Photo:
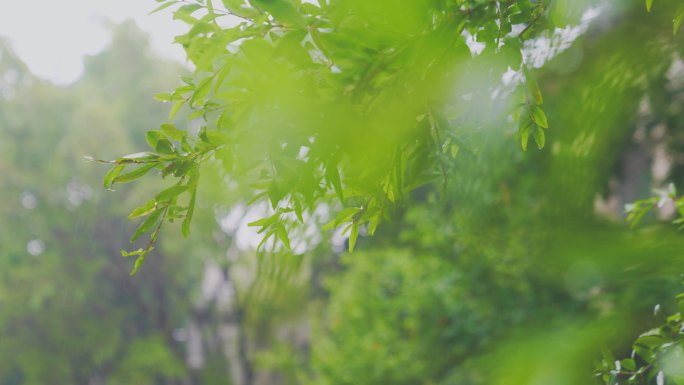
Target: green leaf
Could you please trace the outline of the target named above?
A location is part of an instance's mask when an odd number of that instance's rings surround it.
[[[343,223],[351,220],[353,216],[361,210],[360,208],[356,207],[350,207],[344,209],[340,211],[336,217],[335,222],[336,222],[336,226],[338,226]]]
[[[180,141],[187,136],[187,132],[177,129],[174,124],[168,123],[163,123],[160,128],[163,133],[170,138],[175,140]]]
[[[523,150],[526,151],[527,149],[528,144],[529,140],[530,132],[532,124],[531,122],[527,122],[520,130],[519,133]]]
[[[124,169],[126,165],[124,164],[117,164],[109,170],[103,179],[103,186],[108,189],[112,186],[115,180],[121,173]]]
[[[182,193],[188,190],[189,186],[185,185],[177,185],[168,188],[162,191],[156,195],[155,200],[159,202],[169,201],[175,198]]]
[[[371,236],[373,236],[381,220],[381,213],[370,218],[367,229],[367,234]]]
[[[359,225],[358,223],[354,223],[351,228],[351,231],[349,239],[349,245],[348,243],[349,249],[349,253],[352,253],[355,247],[356,242],[359,234]]]
[[[537,105],[533,105],[532,107],[531,105],[532,112],[532,116],[534,121],[539,127],[544,128],[548,128],[548,121],[545,113],[542,108]]]
[[[290,241],[288,236],[287,231],[283,225],[279,225],[276,230],[276,233],[278,237],[283,243],[283,245],[287,248],[285,249],[291,250],[291,248]]]
[[[199,4],[188,4],[184,5],[174,12],[174,19],[179,19],[184,21],[189,20],[185,17],[190,15],[197,10],[201,9],[203,7]]]
[[[333,229],[337,227],[341,224],[350,221],[354,215],[362,209],[355,207],[349,207],[344,209],[339,212],[335,219],[329,222],[322,227],[324,231]]]
[[[146,133],[145,136],[147,142],[150,147],[150,148],[154,149],[156,146],[158,141],[164,138],[163,134],[159,131],[151,130]]]
[[[139,152],[137,153],[129,154],[117,159],[117,163],[133,163],[150,160],[155,160],[159,158],[158,154],[151,152]]]
[[[174,1],[170,1],[159,6],[148,13],[148,15],[150,15],[158,12],[175,4],[179,2],[180,1],[175,0]]]
[[[632,359],[624,359],[620,361],[621,367],[631,372],[635,370],[636,368],[636,364],[634,360]]]
[[[130,274],[131,276],[135,275],[140,268],[144,262],[147,256],[153,249],[153,247],[151,247],[141,253],[140,253],[134,264],[134,266]]]
[[[171,120],[176,116],[180,109],[185,103],[185,99],[184,99],[177,101],[172,107],[169,113],[168,119]]]
[[[251,0],[251,3],[261,8],[271,14],[276,20],[285,24],[289,24],[298,26],[302,26],[304,24],[304,20],[295,7],[289,2],[285,0]]]
[[[451,144],[450,148],[450,152],[452,159],[455,159],[457,156],[460,150],[460,148],[457,144],[453,143],[455,144]]]
[[[171,142],[168,139],[164,138],[157,141],[157,142],[155,146],[155,151],[159,152],[160,153],[170,155],[175,153],[175,148]]]
[[[329,162],[326,168],[326,179],[333,187],[341,202],[343,202],[344,198],[339,171],[338,170],[337,165],[332,162]]]
[[[133,251],[129,251],[123,250],[121,252],[121,256],[126,257],[141,255],[145,251],[141,248],[138,249]]]
[[[158,208],[153,211],[142,223],[137,229],[132,236],[130,240],[131,243],[135,242],[140,236],[152,229],[162,216],[166,208]]]
[[[188,204],[188,207],[186,215],[182,223],[182,234],[186,239],[190,232],[190,224],[194,213],[196,196],[196,185],[192,190],[190,200]]]
[[[647,11],[650,12],[653,4],[654,0],[645,0],[645,3]]]
[[[677,34],[678,31],[681,25],[684,20],[684,4],[677,9],[673,22],[673,34]]]
[[[141,177],[147,173],[151,169],[158,165],[158,163],[147,163],[136,169],[132,172],[120,175],[114,179],[113,183],[127,183],[137,179]]]
[[[156,208],[156,201],[154,200],[148,200],[145,205],[137,208],[132,211],[127,217],[129,220],[148,215]]]
[[[538,83],[532,71],[525,67],[524,70],[525,80],[525,84],[528,90],[532,96],[535,104],[540,105],[543,103],[543,99],[541,91]]]
[[[212,85],[213,77],[208,77],[201,81],[197,87],[190,101],[191,105],[195,105],[196,103],[200,103],[200,104],[204,103],[204,99],[210,90]]]
[[[539,149],[543,148],[545,144],[545,134],[543,129],[536,125],[534,127],[534,138],[537,145]]]
[[[264,218],[248,223],[248,227],[260,227],[265,228],[274,224],[277,223],[277,222],[279,218],[279,214],[275,214],[271,216]]]
[[[171,94],[167,93],[158,93],[154,95],[154,99],[158,101],[167,102],[173,100],[173,98]]]

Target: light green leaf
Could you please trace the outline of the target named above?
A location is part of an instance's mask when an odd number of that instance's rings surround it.
[[[677,34],[678,31],[681,25],[684,20],[684,4],[677,9],[673,22],[673,34]]]
[[[178,101],[172,106],[172,107],[169,113],[168,119],[171,120],[176,116],[180,109],[184,104],[185,103],[185,99],[183,99]]]
[[[147,256],[153,249],[153,247],[148,248],[150,249],[145,250],[140,254],[139,255],[135,262],[134,266],[130,274],[131,276],[135,275],[142,265],[145,260]]]
[[[539,149],[543,148],[545,144],[545,134],[543,129],[538,126],[534,125],[534,138],[537,145]]]
[[[173,100],[173,98],[171,94],[167,93],[158,93],[154,95],[154,99],[159,101],[166,102]]]
[[[159,6],[154,9],[147,14],[150,15],[156,13],[173,5],[179,2],[180,1],[175,0],[174,1],[170,1]]]
[[[647,11],[650,12],[653,4],[654,0],[645,0],[645,3]]]
[[[145,251],[141,248],[138,249],[133,251],[129,251],[123,250],[121,252],[121,256],[126,257],[140,255]]]
[[[121,173],[124,169],[126,165],[124,164],[117,164],[109,170],[103,179],[103,186],[108,189],[112,186],[115,180]]]
[[[168,123],[163,123],[160,128],[163,133],[169,137],[175,140],[180,141],[185,137],[187,136],[187,132],[177,129],[174,124]]]
[[[277,228],[276,233],[278,237],[283,243],[283,245],[287,248],[285,249],[291,250],[291,248],[290,241],[288,236],[287,231],[283,225],[279,225]]]
[[[146,133],[145,136],[147,142],[150,147],[150,148],[154,149],[156,146],[158,141],[164,138],[163,134],[160,132],[155,130],[151,130]]]
[[[146,202],[146,204],[133,210],[127,217],[129,220],[148,215],[156,208],[156,201],[154,200],[150,200]]]
[[[349,207],[344,209],[339,212],[335,219],[329,222],[321,228],[325,231],[333,229],[337,227],[343,223],[351,221],[354,215],[362,209],[355,207]]]
[[[260,219],[246,224],[250,227],[267,227],[277,222],[279,218],[279,214],[276,214],[269,217]]]
[[[453,143],[455,144],[451,144],[450,148],[450,152],[452,159],[455,159],[457,156],[460,150],[460,148],[457,144]]]
[[[532,105],[534,106],[531,106],[532,111],[532,115],[534,122],[535,123],[542,128],[548,128],[548,121],[545,113],[542,108],[537,105]]]
[[[348,243],[349,249],[349,253],[352,253],[355,247],[356,242],[359,234],[359,225],[358,223],[354,223],[351,228],[351,231],[349,239],[349,245]]]
[[[339,199],[343,202],[344,198],[343,192],[342,188],[340,175],[337,166],[333,162],[329,162],[326,168],[326,179],[333,187]]]

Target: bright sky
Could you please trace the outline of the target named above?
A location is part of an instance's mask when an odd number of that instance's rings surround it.
[[[172,43],[174,36],[185,32],[185,26],[180,22],[173,20],[169,11],[148,15],[149,11],[159,5],[153,0],[0,0],[0,36],[9,40],[16,53],[29,67],[34,74],[60,84],[67,84],[77,79],[83,70],[83,57],[101,51],[110,41],[107,25],[107,21],[120,22],[129,18],[134,20],[140,28],[151,34],[151,44],[154,50],[163,56],[183,60],[184,54],[180,46]]]

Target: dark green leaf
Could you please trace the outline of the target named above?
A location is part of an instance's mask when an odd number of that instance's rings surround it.
[[[528,122],[520,129],[519,133],[523,150],[526,151],[528,145],[532,122]]]
[[[161,218],[163,221],[162,215],[166,208],[157,208],[145,219],[132,236],[130,240],[131,243],[135,242],[139,237],[145,233],[150,231]]]
[[[188,190],[189,186],[185,185],[176,185],[178,186],[173,186],[166,189],[157,194],[155,198],[156,202],[162,202],[171,200],[175,198],[182,193]]]
[[[163,154],[171,154],[175,153],[175,149],[173,145],[168,139],[164,138],[157,140],[155,147],[154,146],[155,151],[156,151]]]
[[[120,175],[114,179],[113,183],[125,183],[130,182],[139,178],[146,174],[151,169],[158,165],[158,163],[147,163],[132,171],[125,174]]]
[[[190,223],[191,223],[195,208],[196,192],[196,185],[192,190],[190,200],[189,200],[187,212],[184,219],[182,223],[182,232],[183,236],[187,238],[190,232]]]

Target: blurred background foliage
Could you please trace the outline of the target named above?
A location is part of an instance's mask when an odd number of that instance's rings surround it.
[[[609,376],[592,379],[595,366],[607,349],[620,358],[629,357],[638,334],[671,321],[662,317],[678,311],[675,295],[682,290],[681,233],[660,221],[672,219],[676,209],[667,201],[633,230],[624,222],[623,206],[671,183],[683,187],[684,42],[671,30],[677,3],[657,0],[648,14],[637,0],[596,3],[577,2],[579,10],[552,8],[550,23],[579,23],[588,6],[599,5],[567,45],[554,25],[542,27],[534,53],[546,57],[533,69],[544,94],[544,109],[551,124],[544,150],[520,151],[518,131],[501,104],[472,93],[472,99],[455,100],[460,118],[449,132],[458,149],[448,146],[438,163],[447,177],[413,190],[370,238],[361,231],[356,253],[346,253],[348,240],[338,232],[319,232],[315,223],[292,240],[292,250],[256,254],[259,238],[248,224],[266,213],[269,207],[245,205],[251,187],[226,178],[223,161],[205,164],[191,236],[183,241],[177,228],[167,229],[144,266],[131,278],[132,261],[119,256],[135,228],[125,217],[131,209],[165,187],[151,177],[133,185],[115,185],[116,194],[100,188],[105,169],[83,159],[84,154],[109,159],[146,148],[145,133],[167,119],[169,105],[153,100],[153,94],[176,87],[185,69],[151,56],[144,35],[130,22],[112,28],[112,46],[87,60],[83,78],[65,88],[34,78],[6,44],[0,44],[0,370],[0,384],[426,384],[578,384],[630,380],[610,375],[614,360],[602,364]],[[373,22],[393,25],[388,41],[410,31],[419,20],[396,8]],[[199,132],[203,120],[180,115],[173,122],[190,133]],[[676,356],[664,381],[677,382],[684,360]],[[336,206],[312,210],[310,222],[326,222]],[[660,383],[656,373],[634,383]],[[352,147],[359,139],[347,138]]]

